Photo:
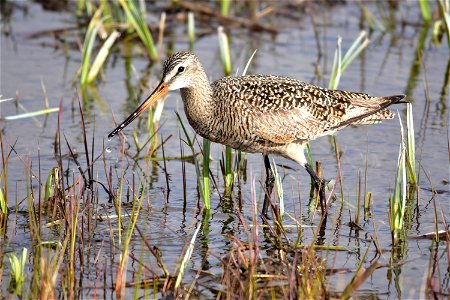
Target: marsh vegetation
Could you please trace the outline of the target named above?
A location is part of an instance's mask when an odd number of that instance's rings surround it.
[[[450,293],[449,182],[450,142],[448,109],[450,77],[450,5],[448,0],[352,2],[314,1],[145,1],[141,0],[17,1],[2,0],[0,121],[1,130],[0,215],[0,276],[2,297],[47,298],[248,298],[448,298]],[[311,178],[295,163],[275,156],[271,162],[275,177],[271,218],[264,224],[260,217],[266,175],[261,155],[243,153],[205,140],[195,134],[185,118],[179,93],[171,93],[110,141],[106,135],[139,105],[159,81],[163,60],[175,51],[194,51],[201,60],[211,81],[232,74],[274,74],[292,77],[325,87],[368,92],[374,95],[407,94],[408,105],[398,106],[396,119],[372,126],[345,129],[339,135],[311,142],[308,153],[311,165],[330,182],[327,187],[327,204],[322,212]]]

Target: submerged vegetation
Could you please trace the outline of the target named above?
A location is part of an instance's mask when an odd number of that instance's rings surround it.
[[[449,274],[448,178],[435,178],[444,172],[422,164],[426,124],[430,109],[432,91],[428,82],[426,54],[429,48],[450,47],[450,5],[448,0],[421,0],[402,10],[403,1],[360,2],[354,5],[359,13],[359,26],[353,26],[352,37],[328,36],[328,13],[353,4],[331,4],[327,2],[211,1],[202,3],[186,1],[148,2],[141,0],[81,0],[76,2],[57,1],[77,25],[29,33],[27,39],[50,38],[65,57],[79,57],[71,91],[76,94],[70,108],[61,99],[56,107],[50,107],[43,82],[44,109],[28,112],[17,93],[16,98],[0,99],[1,103],[16,102],[16,114],[2,117],[7,122],[49,114],[57,124],[47,136],[51,136],[51,154],[38,144],[35,156],[20,152],[7,130],[0,132],[2,164],[0,176],[0,267],[1,296],[17,295],[22,298],[123,298],[200,297],[220,299],[267,298],[281,299],[373,297],[386,293],[395,297],[445,298],[450,295]],[[277,160],[270,162],[275,178],[271,216],[267,223],[260,220],[260,208],[265,195],[264,176],[256,162],[250,166],[246,154],[198,137],[188,125],[181,112],[165,109],[165,98],[150,108],[147,117],[135,122],[133,131],[107,141],[102,130],[114,129],[114,121],[122,118],[102,100],[99,87],[106,85],[119,60],[123,63],[128,106],[134,108],[158,78],[162,60],[176,50],[200,51],[199,40],[209,38],[208,50],[215,49],[216,73],[222,76],[252,73],[257,67],[260,49],[251,48],[249,53],[236,48],[236,33],[255,36],[265,44],[276,40],[276,34],[298,29],[299,20],[313,32],[312,47],[317,55],[312,82],[335,89],[341,86],[351,67],[387,36],[391,38],[385,59],[395,47],[395,30],[402,26],[402,34],[417,36],[409,76],[389,85],[391,89],[404,89],[410,103],[398,112],[400,126],[393,126],[400,145],[398,156],[382,163],[397,166],[381,176],[391,179],[387,185],[374,192],[377,174],[382,174],[369,159],[369,141],[362,141],[361,148],[366,150],[365,170],[353,172],[336,138],[327,140],[336,170],[323,166],[313,146],[308,148],[310,164],[316,166],[317,173],[333,180],[327,184],[328,201],[322,209],[313,188],[307,194],[302,182],[293,179],[299,172]],[[411,265],[412,239],[417,240],[429,268],[410,286],[422,285],[409,293],[403,286],[405,273],[424,266]],[[447,131],[446,144],[450,147],[447,122],[450,78],[448,67],[435,106]],[[5,0],[2,5],[4,39],[15,30],[11,15],[26,9],[27,5]],[[417,103],[424,103],[423,124],[417,127]],[[134,60],[149,62],[144,71],[135,69]],[[99,108],[109,121],[96,119],[93,107]],[[172,130],[165,129],[166,119],[174,119]],[[450,156],[439,162],[448,171]],[[423,98],[413,96],[419,82]],[[24,178],[15,178],[18,168],[24,169]],[[70,115],[75,126],[66,126]],[[441,180],[446,188],[440,189],[436,180]],[[184,37],[174,43],[176,34]],[[297,53],[287,53],[295,60]]]

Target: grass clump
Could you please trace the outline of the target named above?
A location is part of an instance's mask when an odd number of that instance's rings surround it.
[[[409,181],[411,185],[418,185],[418,175],[416,169],[415,141],[415,134],[413,116],[413,109],[411,103],[407,103],[407,130],[406,143],[407,165],[407,169],[408,173]]]
[[[119,0],[117,1],[101,1],[101,3],[92,16],[91,11],[94,6],[88,1],[79,1],[79,13],[83,11],[81,7],[86,8],[86,13],[90,16],[90,20],[83,43],[81,68],[80,69],[80,85],[84,90],[87,84],[93,82],[98,76],[105,62],[110,55],[113,47],[121,36],[121,32],[115,29],[126,27],[128,35],[133,33],[131,32],[136,32],[149,58],[153,61],[158,60],[158,53],[152,36],[144,16],[145,11],[139,8],[134,1]],[[102,42],[102,45],[96,54],[94,52],[98,36]],[[95,58],[91,64],[91,59],[95,54]],[[87,96],[85,91],[84,96]]]
[[[337,89],[339,84],[340,78],[345,70],[350,64],[369,44],[369,40],[366,35],[366,31],[361,31],[359,35],[351,45],[345,54],[343,58],[341,52],[341,44],[342,38],[338,37],[336,50],[335,51],[332,69],[329,85],[328,87],[331,89]]]
[[[187,248],[179,267],[178,273],[175,284],[175,289],[179,289],[182,279],[183,279],[183,275],[186,269],[188,263],[191,257],[195,244],[196,238],[201,227],[200,225],[197,225],[197,229],[195,230],[193,234],[190,242]]]
[[[210,209],[210,199],[209,178],[209,165],[207,169],[203,165],[203,171],[200,171],[200,165],[196,157],[196,155],[193,142],[189,135],[183,122],[179,114],[176,113],[177,118],[182,128],[184,135],[186,139],[186,143],[191,150],[194,161],[195,168],[197,181],[200,192],[200,196],[206,210]],[[203,151],[203,157],[205,161],[205,151]],[[209,164],[209,154],[206,163]],[[208,182],[208,187],[205,187],[205,182]],[[205,181],[205,178],[207,175],[208,177]],[[208,150],[210,149],[205,149]]]
[[[142,11],[136,6],[134,1],[118,0],[123,9],[126,16],[127,20],[132,26],[137,33],[145,48],[149,56],[153,60],[158,60],[158,54],[151,34],[149,30],[148,26],[145,21]]]
[[[9,261],[10,265],[10,280],[8,290],[15,295],[21,296],[23,291],[23,285],[27,277],[26,275],[25,268],[28,252],[28,248],[23,248],[21,257],[19,259],[15,253],[8,253],[7,257]]]
[[[127,272],[126,268],[128,263],[130,247],[131,239],[133,236],[136,225],[138,219],[139,213],[142,207],[142,202],[144,197],[145,187],[141,179],[138,190],[141,195],[140,198],[136,196],[135,201],[132,202],[132,209],[129,215],[130,219],[127,227],[125,233],[124,240],[119,239],[119,243],[123,243],[123,251],[120,256],[120,262],[118,267],[116,279],[115,290],[117,298],[125,297],[125,287],[127,276]],[[118,211],[118,216],[120,216],[121,210]]]
[[[91,19],[88,26],[85,37],[83,45],[82,56],[81,68],[80,81],[81,86],[85,86],[89,82],[88,79],[92,79],[92,76],[89,76],[90,71],[91,67],[91,58],[97,34],[100,27],[102,23],[101,20],[101,11],[99,8],[96,12]]]
[[[286,232],[276,224],[273,228],[268,224],[260,225],[258,221],[256,194],[254,190],[254,180],[250,188],[252,208],[251,223],[247,223],[246,219],[238,212],[239,222],[244,231],[246,239],[242,240],[236,237],[230,237],[230,251],[220,259],[224,270],[219,285],[224,288],[217,293],[216,298],[235,299],[258,299],[262,298],[283,299],[317,299],[327,297],[328,293],[326,287],[326,270],[325,261],[319,256],[314,247],[296,247],[285,236]],[[260,229],[264,235],[266,241],[270,241],[274,247],[269,256],[264,255],[259,239],[261,234]]]
[[[399,151],[398,161],[397,168],[397,174],[395,180],[394,191],[392,195],[389,200],[390,205],[389,212],[389,216],[391,232],[392,239],[394,244],[403,239],[404,237],[404,222],[406,203],[406,147],[404,141],[403,126],[401,122],[401,118],[399,117],[400,122],[401,126],[401,141]]]

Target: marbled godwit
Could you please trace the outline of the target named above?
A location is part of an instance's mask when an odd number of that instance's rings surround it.
[[[165,61],[161,81],[153,92],[127,119],[108,135],[109,138],[113,137],[168,91],[180,89],[186,115],[190,124],[199,135],[211,141],[223,144],[242,151],[263,153],[266,170],[266,187],[267,191],[262,210],[262,214],[266,217],[273,184],[273,179],[267,154],[277,154],[297,162],[306,169],[315,182],[323,205],[325,198],[324,183],[307,162],[304,152],[305,147],[308,142],[322,136],[332,134],[348,126],[379,123],[381,120],[394,118],[394,114],[386,108],[392,104],[399,103],[406,96],[400,95],[384,97],[373,97],[363,93],[325,89],[295,79],[267,75],[252,75],[222,78],[210,84],[203,68],[197,57],[189,52],[177,52]]]

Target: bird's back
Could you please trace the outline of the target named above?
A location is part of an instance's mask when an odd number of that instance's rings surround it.
[[[249,114],[254,116],[252,121],[258,123],[252,128],[270,140],[283,141],[287,143],[297,140],[310,140],[322,135],[353,125],[373,124],[385,119],[394,118],[394,113],[386,109],[390,105],[403,99],[404,95],[385,97],[373,97],[363,93],[325,89],[298,80],[279,76],[257,75],[248,75],[246,76],[226,77],[216,81],[212,85],[214,100],[220,102],[217,106],[224,105],[246,110]]]

